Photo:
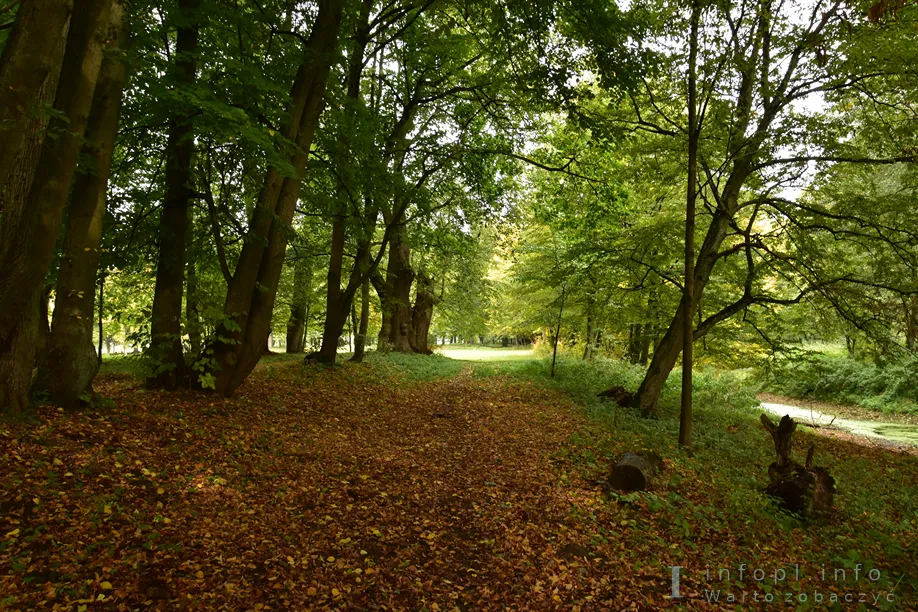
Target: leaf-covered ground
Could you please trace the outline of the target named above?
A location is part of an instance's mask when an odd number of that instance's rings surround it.
[[[262,366],[231,401],[200,393],[144,391],[130,375],[104,375],[97,388],[115,404],[72,414],[42,407],[37,422],[0,424],[0,608],[23,610],[270,610],[355,609],[359,610],[632,609],[737,609],[736,603],[709,603],[705,589],[780,595],[771,608],[788,609],[783,593],[894,593],[892,607],[914,610],[914,537],[918,516],[907,503],[895,502],[881,524],[841,500],[839,514],[812,529],[789,516],[779,520],[758,491],[767,464],[756,465],[747,482],[732,482],[702,449],[694,459],[664,448],[665,476],[653,493],[607,498],[596,484],[619,453],[648,443],[625,414],[620,421],[598,422],[563,394],[515,377],[477,375],[470,365],[450,376],[419,381],[370,364],[325,370],[282,361]],[[891,487],[915,485],[916,459],[826,439],[819,451],[877,468]],[[878,582],[825,581],[816,576],[820,561],[830,571],[862,563],[883,572]],[[757,567],[772,572],[795,562],[805,567],[801,581],[756,580],[747,573]],[[734,445],[762,436],[741,419],[722,433]],[[682,565],[681,600],[671,600],[671,565]],[[732,569],[729,583],[703,573]],[[755,465],[768,451],[764,446],[748,453]],[[735,574],[740,563],[750,569],[742,579]],[[863,537],[881,528],[883,537]]]

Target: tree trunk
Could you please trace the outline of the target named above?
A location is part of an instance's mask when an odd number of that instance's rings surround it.
[[[287,325],[286,348],[286,353],[302,353],[304,349],[306,319],[309,297],[311,293],[312,275],[311,261],[304,257],[299,257],[294,266],[294,284],[290,315]]]
[[[698,33],[701,8],[697,0],[693,0],[690,32],[688,78],[688,151],[687,171],[685,240],[683,301],[685,301],[682,344],[683,359],[680,413],[680,426],[678,440],[681,446],[691,449],[692,427],[692,390],[693,346],[694,337],[692,320],[695,310],[693,291],[694,269],[695,202],[696,198],[698,134],[697,115],[697,100],[696,65],[698,45]]]
[[[0,151],[0,215],[11,215],[14,220],[22,213],[21,204],[30,188],[34,171],[49,118],[44,106],[53,102],[61,67],[73,3],[69,0],[23,0],[0,56],[0,140],[3,144]],[[3,217],[3,225],[10,224],[9,217]]]
[[[191,258],[187,265],[186,294],[185,302],[186,302],[185,316],[187,324],[187,330],[189,341],[189,345],[192,355],[199,355],[202,347],[202,336],[196,267],[194,258]]]
[[[354,352],[351,361],[358,363],[362,361],[365,355],[365,348],[368,328],[369,314],[370,288],[370,281],[366,280],[362,285],[361,306],[359,329],[356,338]]]
[[[413,353],[411,342],[413,335],[412,308],[410,298],[411,287],[414,281],[415,275],[410,266],[410,249],[402,240],[393,241],[390,251],[387,272],[387,279],[392,288],[391,304],[392,309],[389,328],[390,332],[388,340],[393,351],[407,353]]]
[[[656,413],[658,400],[666,380],[676,363],[682,348],[683,326],[686,319],[683,313],[685,303],[681,300],[679,306],[667,330],[655,349],[647,372],[636,394],[637,407],[647,415]],[[730,216],[721,209],[717,209],[714,215],[697,258],[694,271],[694,295],[693,304],[698,304],[716,263],[718,250],[724,239],[729,226]]]
[[[915,351],[918,344],[918,295],[913,295],[908,298],[907,306],[905,309],[906,327],[906,346],[908,350]]]
[[[371,275],[370,280],[375,290],[380,301],[381,313],[381,324],[377,342],[377,350],[384,352],[389,350],[389,340],[391,333],[392,311],[391,299],[392,289],[391,285],[383,279],[382,275],[377,272]]]
[[[346,185],[339,187],[338,201],[339,213],[333,218],[329,266],[327,276],[326,315],[321,348],[314,356],[319,362],[334,363],[337,356],[337,345],[353,303],[353,299],[359,284],[355,285],[355,276],[363,275],[368,267],[369,250],[377,215],[374,210],[371,220],[373,227],[365,229],[346,291],[341,289],[343,261],[346,238],[347,217],[342,213],[348,206],[343,202]],[[369,17],[373,4],[372,0],[362,0],[354,45],[349,57],[347,79],[347,98],[350,103],[346,117],[348,124],[355,118],[354,107],[360,99],[360,86],[365,65],[365,53],[370,31]],[[343,130],[339,143],[342,150],[349,150],[350,134]],[[342,157],[337,162],[343,166],[350,162]],[[345,176],[350,174],[341,170],[340,175]],[[367,199],[368,207],[372,207]]]
[[[4,211],[2,222],[3,241],[0,245],[0,363],[4,372],[0,381],[0,410],[20,411],[26,406],[35,355],[35,341],[41,289],[55,248],[71,182],[76,166],[102,58],[103,35],[110,16],[111,0],[77,0],[67,39],[54,104],[58,114],[47,125],[55,134],[55,138],[44,138],[35,168],[20,167],[10,170],[15,183],[31,182],[27,197]],[[16,63],[16,59],[3,53],[4,71]],[[29,156],[17,154],[17,161],[22,162]]]
[[[252,217],[246,239],[225,302],[224,313],[235,320],[237,329],[220,328],[217,335],[230,340],[217,342],[213,349],[220,369],[215,374],[215,389],[221,395],[230,396],[254,368],[260,357],[268,333],[281,269],[284,261],[287,237],[314,133],[324,106],[325,87],[337,43],[343,9],[343,0],[322,0],[307,45],[304,62],[299,68],[292,92],[288,125],[283,129],[283,135],[296,143],[297,149],[290,160],[295,176],[284,179],[278,168],[269,168]]]
[[[556,362],[559,340],[560,342],[560,333],[566,294],[566,285],[562,284],[561,290],[559,314],[558,313],[557,327],[554,334],[553,345],[553,351],[550,375],[554,378],[556,371]]]
[[[186,382],[186,376],[182,340],[182,303],[186,257],[185,252],[189,202],[191,195],[191,164],[194,148],[192,113],[185,109],[170,119],[166,149],[165,189],[162,213],[158,232],[159,254],[151,318],[151,345],[148,353],[156,365],[154,375],[148,379],[147,385],[172,389]],[[198,44],[200,0],[179,0],[178,9],[183,25],[178,28],[176,46],[175,77],[178,89],[190,89],[195,84],[197,63],[195,56]]]
[[[662,459],[652,451],[638,454],[626,452],[623,457],[613,468],[608,479],[608,485],[618,491],[627,492],[647,490],[651,486],[653,477],[659,472],[662,466]]]
[[[786,414],[776,426],[767,414],[762,414],[760,420],[773,439],[777,458],[768,468],[770,482],[764,492],[779,499],[784,509],[810,516],[827,511],[834,505],[835,481],[824,468],[812,466],[814,446],[809,447],[805,466],[802,466],[791,458],[792,437],[796,429],[796,423]]]
[[[643,332],[641,336],[640,345],[640,349],[639,364],[646,367],[649,359],[649,353],[653,335],[653,327],[649,325],[645,324]]]
[[[586,327],[585,344],[583,356],[583,360],[589,360],[592,358],[593,348],[593,301],[592,298],[588,300],[586,316]]]
[[[629,332],[628,357],[629,363],[636,364],[640,361],[641,344],[645,334],[644,325],[639,323],[630,325]]]
[[[108,180],[120,115],[123,88],[127,70],[121,59],[127,44],[127,30],[123,26],[123,4],[114,1],[111,8],[110,32],[105,39],[114,41],[112,53],[108,53],[103,61],[86,129],[86,141],[80,154],[91,161],[95,172],[77,174],[72,191],[67,227],[55,292],[55,304],[48,345],[41,354],[36,383],[38,389],[47,393],[52,404],[70,409],[78,408],[80,397],[91,391],[92,382],[101,361],[102,341],[102,287],[100,283],[99,342],[98,354],[93,354],[92,343],[94,308]]]
[[[98,362],[101,368],[102,360],[103,334],[104,298],[104,283],[106,275],[103,269],[99,279],[99,307],[97,321],[98,319]],[[111,342],[108,340],[108,352],[111,353]]]
[[[411,339],[414,352],[422,354],[433,354],[428,345],[430,326],[432,321],[433,309],[437,299],[435,294],[433,281],[423,272],[418,272],[417,277],[417,285],[415,302],[412,312],[412,327],[413,335]]]
[[[31,384],[37,343],[39,338],[40,308],[40,296],[36,293],[33,297],[28,310],[20,319],[19,324],[10,336],[10,340],[0,354],[0,412],[20,416],[29,406],[29,389]]]
[[[345,240],[345,220],[338,215],[333,222],[331,240],[331,253],[326,286],[326,314],[321,347],[317,354],[311,355],[319,361],[325,363],[335,363],[339,340],[350,310],[349,304],[343,304],[341,287]]]
[[[103,38],[110,15],[111,0],[78,0],[75,5],[53,107],[61,114],[49,121],[48,128],[56,137],[44,139],[29,192],[20,216],[3,214],[3,242],[0,249],[0,342],[6,338],[26,309],[31,310],[49,267],[55,248],[72,178],[76,167],[102,57]]]

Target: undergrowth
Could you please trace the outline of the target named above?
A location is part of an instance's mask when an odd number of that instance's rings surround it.
[[[841,356],[824,354],[810,354],[800,358],[779,360],[773,364],[765,377],[764,383],[766,390],[786,395],[861,406],[872,410],[895,413],[918,413],[918,357],[907,358],[881,365]]]

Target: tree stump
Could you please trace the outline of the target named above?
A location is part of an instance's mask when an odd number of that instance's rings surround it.
[[[596,395],[601,398],[608,398],[621,407],[632,407],[634,400],[634,394],[629,391],[622,386],[615,386]]]
[[[835,489],[835,481],[825,468],[812,466],[814,444],[809,447],[805,465],[801,465],[791,458],[792,438],[798,424],[786,414],[777,425],[765,414],[761,414],[761,422],[774,441],[777,458],[768,468],[770,483],[765,489],[765,493],[780,500],[780,506],[786,510],[808,516],[813,516],[830,510],[833,504]]]
[[[651,451],[638,454],[626,452],[622,458],[613,468],[608,478],[608,483],[610,487],[619,491],[627,492],[647,490],[650,486],[653,478],[662,468],[662,457]]]

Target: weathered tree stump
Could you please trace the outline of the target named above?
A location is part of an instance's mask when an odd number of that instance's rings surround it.
[[[629,391],[622,386],[615,386],[596,395],[601,398],[608,398],[621,407],[629,407],[633,405],[634,398],[634,394]]]
[[[626,452],[622,458],[613,468],[608,478],[608,483],[610,487],[619,491],[627,492],[647,490],[651,485],[653,477],[662,469],[662,457],[651,451],[639,453]]]
[[[765,414],[761,414],[761,422],[774,441],[777,458],[768,468],[770,483],[765,489],[765,493],[780,500],[780,506],[786,510],[808,516],[812,516],[828,511],[833,505],[835,489],[835,481],[825,468],[812,466],[814,444],[809,447],[805,465],[801,465],[791,458],[792,438],[798,424],[786,414],[777,425]]]

